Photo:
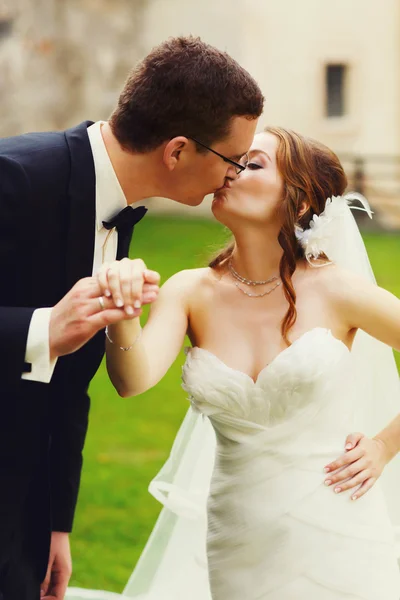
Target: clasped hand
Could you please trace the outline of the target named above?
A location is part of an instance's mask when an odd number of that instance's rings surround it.
[[[142,305],[154,302],[156,300],[159,290],[160,275],[156,272],[148,269],[143,260],[139,259],[132,260],[125,258],[120,261],[116,261],[109,263],[104,263],[97,274],[98,281],[104,296],[112,300],[115,306],[119,308],[124,308],[126,314],[131,317],[138,316],[141,312]]]
[[[160,277],[158,273],[147,268],[144,262],[140,259],[131,260],[125,259],[104,264],[99,271],[97,276],[85,278],[77,282],[65,296],[52,308],[49,326],[49,337],[50,359],[53,360],[61,356],[75,352],[91,339],[96,333],[107,326],[141,315],[143,305],[154,302],[158,296]]]

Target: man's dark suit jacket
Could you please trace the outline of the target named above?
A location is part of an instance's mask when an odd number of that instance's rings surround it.
[[[78,280],[92,274],[95,228],[95,173],[92,153],[87,132],[90,121],[64,132],[34,133],[0,140],[0,442],[0,567],[7,559],[7,553],[16,530],[23,525],[39,579],[45,578],[51,530],[69,532],[72,526],[82,466],[82,452],[88,423],[89,401],[87,388],[99,365],[104,351],[104,332],[100,332],[78,352],[59,358],[50,384],[21,380],[21,374],[30,368],[25,363],[26,342],[32,313],[36,308],[54,306]]]

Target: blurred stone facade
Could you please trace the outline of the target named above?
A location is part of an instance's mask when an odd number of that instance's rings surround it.
[[[61,129],[87,118],[94,120],[107,117],[116,101],[118,91],[132,66],[144,52],[141,46],[142,17],[146,1],[139,0],[10,0],[8,11],[3,8],[3,14],[8,15],[12,25],[12,35],[6,35],[0,40],[1,74],[1,99],[2,117],[0,125],[0,136],[9,135],[30,130]]]
[[[351,176],[353,155],[365,156],[363,178],[364,190],[390,212],[389,220],[400,220],[400,149],[400,3],[396,0],[279,0],[76,0],[0,0],[0,137],[32,130],[62,129],[85,119],[106,119],[112,110],[127,74],[134,64],[156,44],[171,35],[192,33],[227,51],[255,76],[266,95],[266,108],[259,127],[267,123],[287,126],[325,142],[341,155],[350,155],[347,165]],[[344,114],[332,117],[326,114],[326,69],[329,64],[345,65]],[[170,202],[161,205],[170,210],[181,208]],[[378,183],[376,176],[384,170],[385,174]]]

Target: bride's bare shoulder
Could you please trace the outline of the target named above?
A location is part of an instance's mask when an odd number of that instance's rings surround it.
[[[216,278],[214,270],[208,267],[203,268],[198,268],[182,270],[176,273],[168,279],[164,286],[186,294],[196,293],[207,288],[215,282]]]
[[[334,263],[321,263],[317,265],[307,265],[305,268],[305,280],[309,284],[314,285],[318,291],[327,293],[332,297],[340,298],[348,294],[349,290],[364,284],[370,283],[347,269],[343,268]]]

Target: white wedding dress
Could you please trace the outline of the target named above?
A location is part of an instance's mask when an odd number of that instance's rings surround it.
[[[327,329],[315,328],[303,335],[262,370],[255,382],[246,374],[227,366],[211,352],[196,347],[189,350],[183,370],[183,382],[193,408],[209,418],[216,433],[217,445],[207,509],[208,518],[207,553],[211,598],[217,600],[400,600],[400,586],[393,531],[379,482],[358,501],[351,501],[349,491],[336,495],[331,487],[324,486],[324,466],[342,454],[345,437],[354,429],[355,409],[351,351]]]
[[[325,483],[324,466],[342,454],[348,432],[362,430],[359,419],[360,385],[364,379],[373,387],[373,380],[357,369],[356,354],[372,342],[376,364],[380,365],[378,384],[389,383],[388,390],[363,389],[362,399],[369,392],[374,397],[378,413],[384,404],[384,396],[388,391],[398,398],[398,381],[392,356],[388,360],[387,349],[362,332],[358,332],[352,352],[326,328],[317,327],[304,334],[263,369],[255,382],[247,374],[229,367],[209,351],[196,347],[188,349],[182,377],[192,408],[187,415],[174,444],[169,461],[150,486],[150,492],[165,505],[144,551],[122,594],[69,588],[66,600],[107,600],[131,598],[135,600],[400,600],[400,581],[393,527],[386,504],[386,498],[393,500],[392,510],[398,511],[398,480],[394,479],[395,489],[384,497],[380,480],[358,501],[350,501],[351,491],[336,495]]]

